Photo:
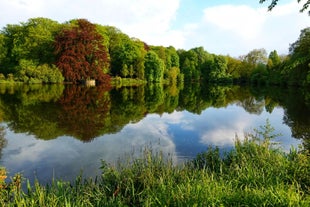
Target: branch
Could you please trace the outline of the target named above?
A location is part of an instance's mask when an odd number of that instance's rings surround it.
[[[309,9],[309,4],[310,6],[310,0],[307,0],[303,5],[303,7],[298,11],[303,12],[304,12]],[[269,6],[268,7],[268,11],[270,11],[277,5],[278,1],[279,0],[272,0]],[[261,4],[267,1],[265,0],[259,0],[259,4],[260,2]],[[308,14],[310,17],[310,9],[308,12]],[[298,3],[302,2],[300,1],[302,0],[297,0]]]

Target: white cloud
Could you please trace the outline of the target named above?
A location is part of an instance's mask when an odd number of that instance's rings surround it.
[[[172,124],[178,124],[185,121],[184,118],[184,112],[176,111],[172,112],[174,113],[167,114],[169,113],[164,113],[161,118],[161,119],[167,123]]]
[[[229,123],[225,123],[226,125],[215,127],[211,130],[205,131],[202,135],[200,141],[203,144],[208,145],[212,144],[212,145],[221,147],[226,146],[233,146],[234,144],[236,134],[241,140],[243,138],[244,130],[244,129],[248,128],[251,124],[250,118],[249,120],[248,120],[243,117],[236,117],[236,120],[231,120],[233,121]]]
[[[309,26],[309,16],[305,13],[299,13],[300,5],[295,0],[290,3],[279,5],[269,13],[266,8],[255,8],[243,5],[220,5],[204,9],[204,15],[200,23],[196,23],[196,28],[189,33],[187,33],[186,39],[188,40],[185,44],[187,48],[191,48],[192,45],[199,46],[203,46],[207,51],[218,54],[229,54],[235,56],[246,54],[253,49],[260,48],[264,48],[268,51],[276,49],[280,53],[288,53],[289,44],[295,42],[299,36],[300,30],[308,26]]]
[[[230,33],[231,32],[237,34],[240,38],[251,39],[256,37],[259,33],[265,21],[267,16],[263,14],[265,10],[259,9],[255,9],[248,6],[240,5],[242,6],[224,5],[220,5],[222,6],[211,7],[204,10],[204,22],[207,24],[212,23],[224,32]]]
[[[120,159],[132,158],[141,156],[143,149],[148,145],[154,152],[162,152],[164,156],[170,155],[173,162],[178,162],[177,158],[176,147],[171,136],[168,132],[168,127],[166,123],[160,121],[159,116],[150,116],[138,123],[126,125],[123,130],[116,134],[106,135],[99,137],[88,143],[84,143],[70,137],[58,137],[57,139],[46,141],[36,139],[32,136],[26,136],[24,133],[16,134],[7,129],[6,139],[8,140],[8,146],[3,151],[3,155],[1,159],[2,165],[6,167],[10,173],[14,173],[22,171],[25,177],[29,178],[33,178],[36,172],[40,179],[48,180],[52,177],[52,173],[55,172],[55,177],[59,176],[63,179],[73,177],[78,175],[82,169],[85,176],[94,176],[99,174],[100,160],[104,160],[110,163],[114,163]]]
[[[92,22],[104,25],[109,25],[117,27],[130,36],[138,38],[150,44],[161,45],[177,45],[181,46],[184,40],[181,33],[170,29],[171,23],[175,19],[176,13],[179,7],[179,0],[120,0],[116,1],[102,0],[94,0],[90,1],[86,0],[77,0],[73,2],[68,0],[55,0],[51,1],[45,0],[1,0],[0,5],[1,9],[2,7],[1,16],[6,18],[0,18],[0,26],[4,26],[7,24],[16,24],[20,22],[24,22],[31,18],[40,16],[50,18],[62,22],[77,18],[85,18]]]

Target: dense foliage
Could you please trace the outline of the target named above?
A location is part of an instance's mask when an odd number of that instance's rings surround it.
[[[110,83],[109,77],[103,73],[104,69],[108,67],[109,63],[106,49],[102,43],[102,36],[96,31],[96,27],[92,24],[86,20],[82,19],[78,19],[73,25],[69,25],[67,29],[66,27],[56,36],[55,45],[55,51],[57,58],[57,66],[61,71],[67,81],[74,82],[85,81],[89,79],[94,79],[100,82],[105,83]]]
[[[174,165],[173,160],[159,152],[155,152],[146,147],[141,158],[131,158],[126,164],[112,165],[102,162],[102,175],[95,179],[88,179],[84,180],[79,176],[73,184],[56,180],[49,186],[43,186],[37,181],[33,187],[28,183],[26,192],[21,189],[22,178],[18,173],[10,183],[5,183],[6,169],[0,169],[0,205],[5,206],[310,206],[310,168],[309,151],[299,151],[293,148],[289,153],[285,153],[274,146],[272,128],[268,123],[254,134],[245,135],[244,141],[237,139],[234,149],[221,157],[218,148],[211,148],[200,154],[194,159],[182,165]]]
[[[279,56],[276,50],[272,51],[268,55],[265,49],[254,49],[248,53],[237,58],[226,55],[218,55],[210,53],[202,47],[193,48],[187,51],[182,49],[177,50],[173,47],[153,46],[135,38],[131,38],[115,27],[93,24],[84,19],[76,19],[62,24],[46,18],[34,18],[18,25],[8,25],[0,31],[0,81],[18,81],[30,83],[41,82],[50,83],[66,81],[79,82],[89,79],[95,79],[99,82],[106,83],[110,81],[109,76],[114,77],[119,83],[123,79],[132,79],[135,83],[143,81],[176,84],[185,81],[189,82],[200,81],[216,84],[239,83],[247,83],[261,85],[287,85],[310,86],[309,67],[310,61],[309,57],[310,33],[308,28],[303,29],[297,41],[291,44],[289,54]]]

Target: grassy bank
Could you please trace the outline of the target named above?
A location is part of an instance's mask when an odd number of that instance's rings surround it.
[[[155,153],[150,149],[146,149],[143,157],[139,159],[131,159],[128,163],[115,166],[102,162],[102,176],[95,179],[82,180],[79,176],[73,184],[55,180],[51,186],[42,186],[38,182],[33,186],[28,186],[27,192],[23,192],[20,187],[20,176],[15,177],[10,184],[0,180],[0,189],[1,193],[0,202],[2,206],[134,206],[310,206],[310,155],[308,151],[292,149],[289,153],[285,153],[273,144],[270,125],[265,125],[261,130],[256,130],[254,134],[245,135],[244,140],[236,139],[234,150],[221,155],[218,148],[210,148],[192,160],[182,165],[175,166],[172,161],[159,153]]]

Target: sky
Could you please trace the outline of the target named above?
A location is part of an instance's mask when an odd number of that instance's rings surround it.
[[[276,49],[279,54],[287,54],[289,45],[297,40],[302,29],[310,26],[310,17],[307,12],[299,13],[302,3],[298,4],[296,0],[281,0],[277,6],[272,12],[267,12],[268,2],[260,5],[258,0],[141,0],[46,0],[0,0],[0,29],[9,24],[18,24],[22,22],[26,22],[29,18],[44,17],[63,23],[72,19],[83,18],[97,24],[114,26],[131,37],[135,37],[151,45],[173,46],[177,49],[189,49],[202,46],[208,52],[236,57],[246,54],[254,49],[264,48],[269,52]]]

